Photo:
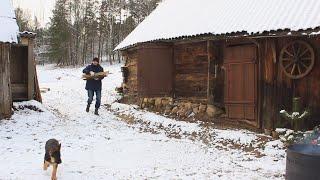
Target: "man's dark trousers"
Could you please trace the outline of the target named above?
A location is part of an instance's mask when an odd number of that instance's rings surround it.
[[[94,94],[96,95],[96,101],[95,108],[98,109],[100,107],[101,103],[101,90],[87,90],[88,94],[88,102],[87,100],[88,105],[92,105],[91,104],[93,100]]]

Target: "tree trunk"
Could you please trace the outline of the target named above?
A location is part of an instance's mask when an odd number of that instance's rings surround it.
[[[100,54],[101,50],[101,44],[102,34],[101,36],[102,33],[100,31],[99,36],[98,44],[99,42],[98,47],[98,58],[101,59],[101,52]]]
[[[87,49],[86,37],[84,37],[83,47],[82,58],[83,65],[87,63],[86,61],[86,57]]]

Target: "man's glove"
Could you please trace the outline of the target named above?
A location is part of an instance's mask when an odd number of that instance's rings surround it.
[[[92,71],[90,71],[90,75],[93,76],[94,76],[95,73]]]

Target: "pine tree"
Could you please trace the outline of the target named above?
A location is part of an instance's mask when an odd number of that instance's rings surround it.
[[[120,57],[119,52],[114,52],[113,50],[118,43],[119,43],[155,8],[159,0],[57,0],[51,21],[48,35],[50,40],[50,59],[60,65],[71,65],[84,64],[90,62],[93,57],[97,56],[101,59],[107,58],[110,64],[114,63],[116,58],[120,61]]]
[[[50,39],[50,58],[59,65],[70,65],[69,58],[68,54],[69,54],[68,42],[70,35],[69,31],[68,30],[67,10],[66,5],[66,0],[57,0],[55,7],[53,11],[53,16],[51,19],[51,25],[49,29]]]

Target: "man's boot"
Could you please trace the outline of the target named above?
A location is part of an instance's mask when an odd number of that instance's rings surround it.
[[[86,108],[86,112],[89,112],[90,106],[90,104],[88,104]]]
[[[97,115],[99,115],[98,110],[96,107],[94,114]]]

